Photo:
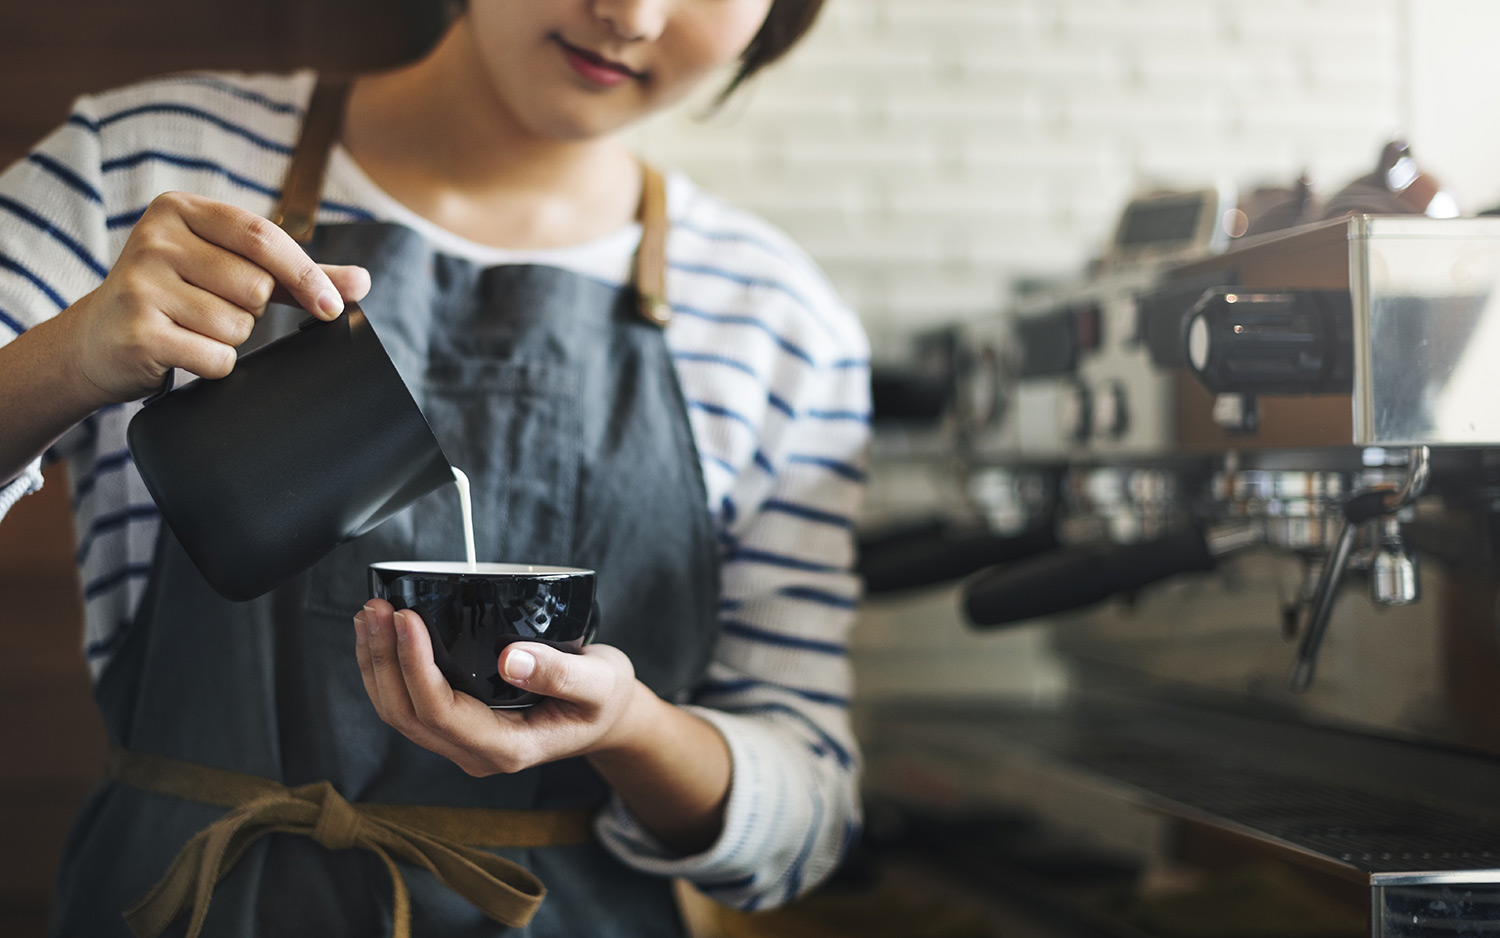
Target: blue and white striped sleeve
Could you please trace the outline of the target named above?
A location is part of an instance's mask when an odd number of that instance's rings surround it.
[[[97,286],[104,276],[108,243],[101,187],[101,164],[99,140],[89,98],[79,100],[68,120],[27,155],[0,173],[0,346],[7,344],[30,328],[51,317]],[[0,518],[23,496],[40,489],[42,459],[34,460],[20,476],[0,488]]]
[[[739,478],[720,518],[725,530],[720,637],[706,679],[696,688],[690,709],[715,726],[729,743],[734,769],[722,835],[714,846],[694,857],[672,857],[616,803],[598,825],[604,843],[630,865],[658,874],[684,877],[718,902],[748,910],[782,904],[805,892],[833,870],[856,835],[860,822],[858,783],[859,757],[849,721],[850,673],[846,645],[859,590],[853,566],[853,520],[862,497],[869,431],[868,349],[851,313],[840,310],[853,335],[821,349],[791,389],[772,387],[776,400],[751,467]]]

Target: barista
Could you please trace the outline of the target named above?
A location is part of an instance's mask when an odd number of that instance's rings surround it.
[[[308,75],[180,75],[82,99],[66,123],[0,178],[0,473],[0,511],[39,486],[41,459],[67,460],[76,509],[89,658],[112,747],[107,780],[90,799],[67,845],[52,928],[56,934],[127,934],[156,934],[175,923],[224,935],[492,934],[678,935],[668,877],[685,877],[720,901],[748,909],[788,901],[833,868],[858,822],[843,643],[855,594],[849,537],[867,432],[867,349],[857,322],[802,253],[774,229],[674,176],[664,181],[626,149],[619,132],[731,65],[733,87],[787,50],[811,24],[821,0],[473,0],[423,60],[343,86]],[[359,298],[451,458],[472,477],[481,557],[597,568],[603,617],[598,642],[575,657],[530,642],[509,646],[499,663],[506,679],[551,698],[529,711],[492,712],[442,682],[420,620],[367,597],[363,570],[372,559],[452,559],[461,540],[451,494],[436,493],[261,599],[231,604],[208,589],[152,506],[123,442],[129,418],[172,368],[222,377],[274,298],[328,319]],[[287,232],[266,221],[305,212],[311,224]]]

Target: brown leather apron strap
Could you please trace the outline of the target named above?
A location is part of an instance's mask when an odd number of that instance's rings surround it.
[[[514,927],[525,926],[545,898],[544,884],[520,865],[477,847],[531,847],[582,843],[592,839],[591,811],[534,811],[349,803],[326,781],[288,788],[271,779],[113,747],[106,760],[107,777],[138,790],[232,808],[227,814],[188,840],[156,887],[124,913],[128,925],[139,938],[155,938],[186,910],[191,912],[186,938],[197,938],[216,884],[258,838],[271,833],[306,835],[328,849],[364,848],[381,857],[392,879],[394,938],[410,937],[410,905],[406,886],[395,859],[422,866],[497,922]]]
[[[282,194],[271,218],[301,244],[308,242],[315,228],[326,171],[333,145],[339,136],[351,83],[348,79],[320,79],[312,94],[300,135],[283,181]],[[642,187],[637,217],[642,229],[641,240],[634,260],[633,281],[638,294],[638,311],[645,321],[664,327],[672,316],[665,292],[666,243],[669,224],[666,205],[665,182],[661,174],[651,166],[642,163]]]
[[[312,94],[302,128],[283,182],[281,197],[271,218],[300,243],[306,243],[315,228],[327,166],[332,147],[340,133],[347,98],[351,85],[347,79],[320,79]]]
[[[672,313],[665,294],[666,242],[668,227],[665,187],[665,182],[661,174],[651,166],[642,163],[642,189],[638,217],[642,229],[641,236],[635,259],[635,278],[640,314],[647,321],[664,327],[670,320]]]

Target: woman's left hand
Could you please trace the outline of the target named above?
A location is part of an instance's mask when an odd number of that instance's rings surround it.
[[[364,686],[381,718],[414,742],[451,760],[473,777],[514,772],[570,756],[593,754],[631,746],[632,714],[641,710],[641,693],[657,699],[635,679],[632,663],[622,651],[609,645],[591,645],[575,656],[532,641],[509,645],[500,656],[501,674],[511,683],[548,698],[527,709],[493,710],[472,696],[453,690],[436,667],[427,628],[412,610],[395,611],[385,600],[372,599],[355,618],[356,652]]]

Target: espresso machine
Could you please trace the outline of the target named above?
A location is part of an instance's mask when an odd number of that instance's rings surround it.
[[[938,331],[924,338],[925,386],[949,391],[923,424],[910,415],[877,427],[873,476],[899,480],[876,494],[879,505],[907,504],[866,530],[863,558],[871,607],[945,595],[971,630],[1039,629],[1068,679],[1043,701],[911,694],[873,701],[861,712],[875,829],[884,816],[893,842],[975,896],[1007,896],[1051,915],[1058,935],[1364,935],[1399,938],[1500,932],[1500,219],[1350,214],[1218,245],[1180,231],[1174,249],[1020,298],[1006,316]],[[1225,218],[1222,198],[1177,195],[1179,227],[1209,219]]]

